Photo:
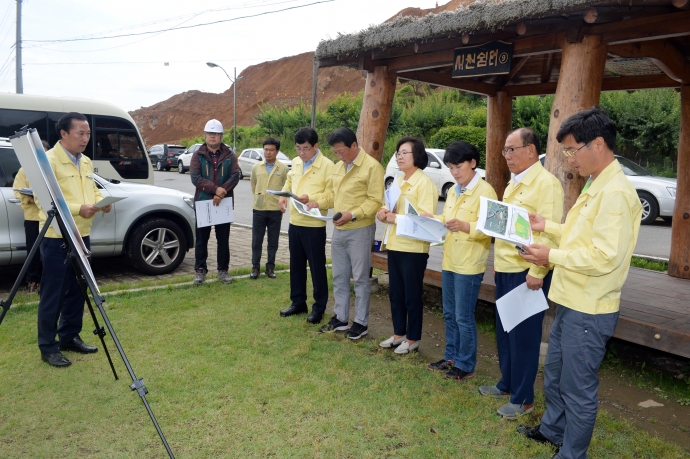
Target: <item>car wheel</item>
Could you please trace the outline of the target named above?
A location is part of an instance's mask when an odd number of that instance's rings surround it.
[[[385,189],[389,189],[392,186],[394,178],[390,177],[385,180]]]
[[[239,170],[239,180],[242,180],[244,178],[241,168]]]
[[[642,208],[641,224],[649,224],[655,221],[659,213],[658,204],[654,196],[647,192],[643,191],[638,191],[638,195]]]
[[[446,200],[448,192],[451,188],[453,185],[452,183],[448,183],[444,185],[442,189],[442,196],[443,200]]]
[[[134,267],[146,274],[151,275],[167,274],[176,269],[184,259],[187,248],[186,238],[181,228],[172,221],[160,218],[152,218],[141,223],[132,234],[127,247],[127,254]]]
[[[183,174],[187,171],[186,170],[184,167],[182,162],[180,160],[178,163],[178,172],[179,174]]]
[[[156,170],[159,171],[163,171],[163,165],[162,161],[157,161],[156,166]]]

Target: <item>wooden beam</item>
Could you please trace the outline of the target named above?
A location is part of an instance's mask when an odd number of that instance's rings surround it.
[[[376,61],[374,65],[385,65],[390,69],[399,72],[430,69],[428,68],[449,67],[453,66],[454,54],[454,49],[448,49],[439,51],[431,52],[419,55],[401,57]]]
[[[554,62],[554,53],[548,53],[543,64],[540,82],[545,83],[549,82],[552,74]]]
[[[483,95],[495,95],[498,88],[498,86],[485,83],[467,78],[454,78],[449,74],[443,74],[433,71],[427,70],[425,71],[419,71],[399,73],[398,76],[401,80],[412,80],[445,87],[457,89],[467,92]]]
[[[561,125],[569,116],[598,104],[600,99],[604,68],[607,55],[607,45],[601,42],[601,36],[584,36],[581,43],[564,43],[559,79],[552,107],[546,152],[547,157],[546,162],[548,170],[560,180],[564,189],[564,218],[578,197],[585,183],[586,178],[581,176],[569,163],[566,157],[561,154],[561,146],[555,137]]]
[[[609,53],[624,58],[639,58],[643,57],[650,58],[671,78],[675,80],[686,84],[690,83],[690,68],[684,55],[671,43],[667,40],[660,40],[658,41],[647,41],[615,45],[609,46]]]
[[[502,199],[505,188],[510,178],[510,172],[504,157],[501,152],[505,145],[505,141],[512,127],[512,99],[505,91],[498,91],[495,96],[489,96],[487,103],[487,121],[486,144],[486,180],[494,189],[499,199]]]
[[[525,56],[516,61],[515,62],[512,67],[509,74],[501,81],[502,85],[506,84],[519,72],[529,59],[532,56]]]
[[[586,23],[591,24],[596,22],[598,17],[598,12],[596,8],[589,8],[585,10],[583,18]]]
[[[672,3],[674,7],[681,9],[690,9],[690,0],[672,0]]]
[[[372,72],[368,73],[365,85],[364,97],[356,135],[358,140],[358,145],[380,162],[383,154],[384,144],[392,110],[393,102],[397,79],[396,74],[385,67],[377,66]]]
[[[649,40],[653,40],[690,35],[690,11],[680,11],[672,13],[626,20],[616,23],[600,24],[584,27],[583,33],[586,35],[600,35],[602,42],[610,45],[626,43]]]
[[[674,210],[672,228],[671,251],[668,272],[670,276],[690,279],[690,85],[683,85],[681,89],[681,110],[680,131],[678,149],[676,200]]]
[[[635,90],[678,87],[681,85],[664,74],[650,75],[626,77],[616,77],[604,78],[602,84],[602,91]],[[511,85],[501,88],[509,93],[511,97],[554,94],[557,87],[557,82],[548,82],[537,84]]]

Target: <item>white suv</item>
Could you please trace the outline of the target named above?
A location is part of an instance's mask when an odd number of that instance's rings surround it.
[[[95,181],[103,196],[128,197],[113,205],[113,210],[108,214],[100,212],[96,214],[91,232],[91,251],[94,257],[106,257],[126,254],[135,268],[149,275],[167,274],[177,268],[184,259],[187,251],[194,246],[195,229],[196,225],[193,197],[189,194],[157,186],[106,179],[96,175]],[[13,193],[14,177],[21,166],[9,140],[0,137],[0,266],[21,265],[27,256],[24,228],[24,217],[20,202]]]
[[[192,155],[204,144],[198,143],[191,146],[181,154],[179,155],[177,164],[178,168],[178,173],[183,174],[190,169]]]

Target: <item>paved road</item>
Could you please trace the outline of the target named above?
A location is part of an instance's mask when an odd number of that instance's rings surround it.
[[[669,258],[670,254],[671,234],[671,224],[660,219],[652,225],[642,226],[634,254],[663,258]],[[252,221],[252,199],[249,178],[244,178],[235,189],[235,222],[251,225]],[[191,183],[189,172],[183,175],[174,170],[167,172],[154,172],[154,184],[194,194],[194,188]],[[383,236],[384,225],[378,222],[376,236],[379,240]],[[288,217],[284,216],[281,227],[285,232],[288,228]],[[331,237],[334,228],[332,224],[328,222],[327,231],[328,237]],[[440,200],[437,210],[440,214],[443,204]]]

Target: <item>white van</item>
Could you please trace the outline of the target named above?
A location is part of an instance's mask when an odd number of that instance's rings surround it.
[[[83,154],[92,159],[95,171],[104,178],[150,184],[154,182],[153,169],[140,134],[131,116],[125,111],[111,104],[88,99],[39,96],[20,94],[0,94],[0,137],[9,137],[25,126],[36,129],[41,139],[46,141],[52,146],[60,139],[55,130],[55,124],[63,114],[70,112],[76,112],[86,115],[91,129],[91,140]]]

